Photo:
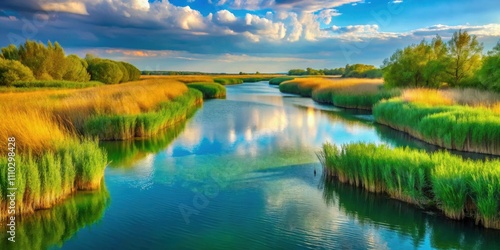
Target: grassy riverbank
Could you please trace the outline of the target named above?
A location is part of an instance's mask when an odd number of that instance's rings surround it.
[[[451,90],[445,91],[418,89],[404,91],[403,97],[384,101],[376,105],[373,111],[374,116],[377,122],[407,133],[428,143],[455,150],[500,155],[500,104],[498,95],[485,93],[475,90]]]
[[[202,93],[194,89],[190,89],[182,82],[157,78],[126,83],[118,85],[109,85],[83,89],[48,90],[19,93],[0,93],[0,109],[6,117],[0,125],[0,137],[4,143],[2,143],[0,163],[7,166],[8,156],[7,138],[14,137],[16,141],[16,202],[16,213],[21,214],[31,213],[38,209],[49,208],[77,190],[92,190],[100,187],[108,160],[105,152],[98,147],[98,140],[121,140],[136,137],[148,137],[185,119],[202,101]],[[7,171],[0,173],[0,196],[1,218],[7,215],[8,200],[6,200],[8,180]]]
[[[391,149],[386,146],[380,145],[356,143],[339,147],[329,144],[325,144],[319,156],[324,166],[325,174],[342,182],[366,189],[371,192],[383,192],[394,198],[424,207],[438,207],[448,218],[457,219],[472,218],[479,224],[487,228],[500,229],[500,209],[498,201],[500,197],[500,161],[496,160],[488,161],[479,161],[465,160],[460,157],[444,152],[429,154],[423,151],[401,148]]]
[[[196,89],[202,92],[203,93],[203,97],[204,99],[225,98],[226,96],[226,88],[220,84],[219,83],[205,82],[201,82],[197,83],[192,83],[188,84],[188,87],[191,88]]]
[[[279,86],[281,92],[295,94],[305,97],[312,97],[313,100],[320,103],[332,104],[339,107],[347,108],[371,110],[374,104],[381,100],[390,98],[400,94],[399,89],[387,90],[383,88],[381,79],[355,79],[333,78],[298,78],[281,83]]]

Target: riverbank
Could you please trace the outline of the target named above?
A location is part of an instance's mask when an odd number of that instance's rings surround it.
[[[296,78],[292,80],[286,80],[279,84],[279,88],[282,93],[296,94],[305,97],[310,97],[315,101],[319,103],[329,104],[343,108],[356,109],[371,110],[375,104],[381,100],[390,98],[399,95],[399,90],[388,90],[384,89],[382,79],[361,79],[351,78],[347,79],[343,78]]]
[[[398,148],[392,149],[384,145],[354,143],[339,147],[331,144],[324,144],[319,157],[324,167],[325,175],[330,178],[359,187],[371,192],[388,194],[392,198],[413,204],[423,208],[436,208],[440,210],[449,218],[457,220],[468,218],[475,220],[476,224],[487,228],[500,229],[500,208],[498,202],[500,198],[500,161],[496,160],[479,161],[465,160],[458,156],[452,155],[446,152],[438,152],[430,154],[423,151],[404,148]]]
[[[123,140],[138,137],[146,137],[151,136],[183,120],[202,103],[202,93],[197,90],[190,89],[182,82],[163,79],[146,79],[118,85],[109,85],[77,90],[72,89],[36,91],[20,93],[0,93],[0,107],[5,116],[4,122],[0,124],[0,136],[5,144],[0,150],[0,162],[4,165],[15,162],[16,166],[11,173],[7,171],[0,172],[0,218],[8,217],[10,210],[14,210],[16,215],[32,213],[36,210],[50,208],[71,194],[79,190],[94,190],[100,188],[108,160],[105,152],[98,145],[98,140]],[[7,146],[8,138],[15,138],[16,146],[12,150]],[[8,188],[16,188],[15,199],[10,199]],[[15,174],[15,183],[9,182]],[[10,208],[13,200],[16,204]]]
[[[444,91],[420,89],[405,90],[402,97],[380,102],[374,108],[373,112],[376,122],[407,133],[418,139],[434,145],[449,149],[495,155],[500,155],[500,98],[497,94],[474,90],[450,90]]]

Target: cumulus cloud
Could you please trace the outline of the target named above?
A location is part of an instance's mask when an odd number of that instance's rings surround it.
[[[290,11],[309,12],[314,12],[326,9],[329,9],[348,4],[356,3],[361,2],[365,2],[362,0],[222,0],[217,3],[217,5],[226,5],[232,8],[239,9],[255,10],[258,9],[269,9]]]

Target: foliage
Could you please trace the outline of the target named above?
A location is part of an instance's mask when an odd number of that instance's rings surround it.
[[[456,32],[448,43],[443,42],[440,36],[436,36],[430,43],[424,40],[418,44],[414,44],[402,49],[397,50],[390,58],[384,60],[383,69],[385,83],[390,86],[403,87],[425,87],[436,88],[446,84],[455,87],[478,87],[478,81],[474,76],[481,65],[481,55],[483,47],[477,40],[475,35],[470,35],[465,31],[460,30]]]
[[[23,65],[18,61],[0,58],[0,86],[12,86],[13,83],[17,81],[27,81],[34,80],[33,74],[29,68]]]
[[[29,68],[35,80],[54,80],[58,81],[63,80],[81,82],[86,82],[91,79],[108,83],[114,83],[138,80],[141,73],[138,69],[129,63],[100,59],[92,56],[84,60],[75,55],[66,56],[63,48],[56,41],[53,45],[49,40],[46,47],[44,43],[27,40],[24,44],[22,44],[17,47],[12,44],[1,49],[0,59],[14,60]],[[9,83],[20,80],[25,81],[32,80],[17,76],[17,78],[15,73],[11,72],[4,76],[9,79]]]
[[[373,65],[357,64],[351,65],[347,64],[345,68],[344,72],[341,77],[350,78],[378,78],[382,77],[382,71],[374,66]]]
[[[487,54],[489,55],[484,58],[482,67],[478,72],[477,76],[483,88],[495,91],[500,93],[500,42],[498,42],[494,49]]]
[[[108,84],[115,84],[119,83],[122,79],[124,74],[118,63],[108,60],[104,60],[98,59],[90,62],[89,65],[88,70],[91,76],[91,80],[95,81],[99,81]]]
[[[90,75],[87,71],[87,69],[88,65],[86,61],[82,59],[75,55],[70,55],[65,58],[66,69],[62,77],[62,79],[67,81],[86,82],[90,81]]]
[[[449,78],[448,83],[452,86],[458,86],[465,81],[470,79],[481,66],[481,56],[483,48],[483,45],[478,42],[475,35],[470,35],[465,31],[460,30],[454,33],[452,39],[448,42],[450,61],[450,67],[448,70]]]

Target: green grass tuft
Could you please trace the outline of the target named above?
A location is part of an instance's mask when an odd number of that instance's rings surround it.
[[[191,83],[186,85],[190,88],[196,89],[202,92],[203,94],[203,98],[206,99],[221,98],[225,98],[226,96],[226,88],[222,85],[218,83],[202,82],[198,82],[200,83]]]

